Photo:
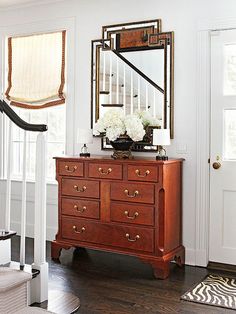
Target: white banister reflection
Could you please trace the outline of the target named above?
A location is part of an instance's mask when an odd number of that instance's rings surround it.
[[[110,51],[109,58],[110,62],[109,71],[109,103],[112,104],[112,55]]]
[[[123,102],[124,114],[126,114],[126,66],[124,62],[123,67]]]
[[[130,79],[131,81],[130,86],[131,84],[130,91],[130,100],[131,110],[131,114],[133,114],[134,110],[134,91],[133,76],[133,72],[131,69],[131,74]]]
[[[119,104],[119,94],[120,90],[119,81],[119,61],[117,57],[116,64],[116,104]]]

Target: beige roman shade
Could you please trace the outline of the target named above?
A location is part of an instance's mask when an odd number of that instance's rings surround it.
[[[12,37],[8,38],[8,85],[5,95],[12,105],[29,109],[36,109],[63,104],[65,101],[64,89],[65,81],[65,47],[66,31],[42,34],[19,37]]]

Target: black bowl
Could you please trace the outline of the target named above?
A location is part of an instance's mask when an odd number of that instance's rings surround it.
[[[115,150],[126,151],[130,150],[131,147],[133,143],[133,140],[129,138],[119,138],[114,141],[110,141],[110,142],[112,146]]]

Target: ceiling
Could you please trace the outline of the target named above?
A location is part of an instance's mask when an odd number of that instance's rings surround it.
[[[0,0],[0,9],[4,9],[11,8],[16,6],[17,7],[23,5],[35,5],[41,3],[47,3],[59,1],[57,0],[24,0]]]

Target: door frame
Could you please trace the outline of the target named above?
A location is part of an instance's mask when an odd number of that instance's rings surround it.
[[[209,261],[209,243],[210,209],[210,165],[209,161],[210,155],[210,132],[211,96],[211,77],[210,73],[211,63],[211,41],[212,31],[217,31],[231,29],[236,29],[236,18],[225,19],[200,20],[198,24],[197,37],[197,46],[196,84],[197,91],[196,100],[196,115],[197,121],[196,130],[197,134],[196,139],[196,144],[197,148],[196,153],[196,192],[195,239],[195,265],[206,267]]]

